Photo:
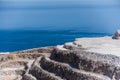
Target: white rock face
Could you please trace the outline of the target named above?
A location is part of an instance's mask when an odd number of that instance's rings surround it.
[[[115,39],[120,39],[120,30],[117,30],[112,38]]]
[[[94,52],[104,54],[109,54],[113,55],[120,56],[120,40],[112,39],[112,37],[110,36],[108,37],[107,35],[106,37],[102,37],[90,38],[77,38],[73,43],[77,45],[81,45],[81,48],[83,48],[83,50],[91,52]]]
[[[11,52],[0,52],[0,54],[9,54]]]
[[[61,50],[68,50],[63,47],[65,45],[58,45],[55,47]]]

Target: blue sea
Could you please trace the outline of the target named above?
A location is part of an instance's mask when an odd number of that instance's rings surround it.
[[[10,52],[15,51],[24,50],[32,48],[36,48],[48,46],[54,46],[64,44],[66,42],[70,42],[75,40],[75,38],[90,37],[98,37],[107,36],[105,35],[111,36],[111,34],[107,33],[99,33],[83,32],[71,30],[59,30],[55,31],[49,30],[1,30],[0,33],[0,52]]]
[[[23,50],[34,48],[49,46],[54,46],[63,44],[66,42],[70,42],[75,40],[75,38],[90,37],[98,37],[107,36],[105,35],[111,36],[116,30],[120,29],[120,7],[117,1],[94,0],[90,1],[84,0],[86,1],[80,0],[57,0],[59,1],[51,0],[23,0],[0,0],[0,52],[9,52]]]

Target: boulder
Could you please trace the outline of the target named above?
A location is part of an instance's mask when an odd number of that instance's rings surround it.
[[[120,30],[117,30],[112,38],[115,39],[120,39]]]

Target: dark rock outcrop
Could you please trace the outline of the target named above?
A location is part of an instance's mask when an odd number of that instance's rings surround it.
[[[117,30],[113,36],[112,38],[115,39],[120,39],[120,30]]]

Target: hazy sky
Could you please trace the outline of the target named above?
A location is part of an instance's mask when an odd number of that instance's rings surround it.
[[[101,31],[105,32],[105,31],[109,32],[113,32],[115,30],[120,28],[120,1],[118,0],[0,0],[0,29],[79,29],[77,30],[82,29],[86,31],[89,29],[91,31]]]

